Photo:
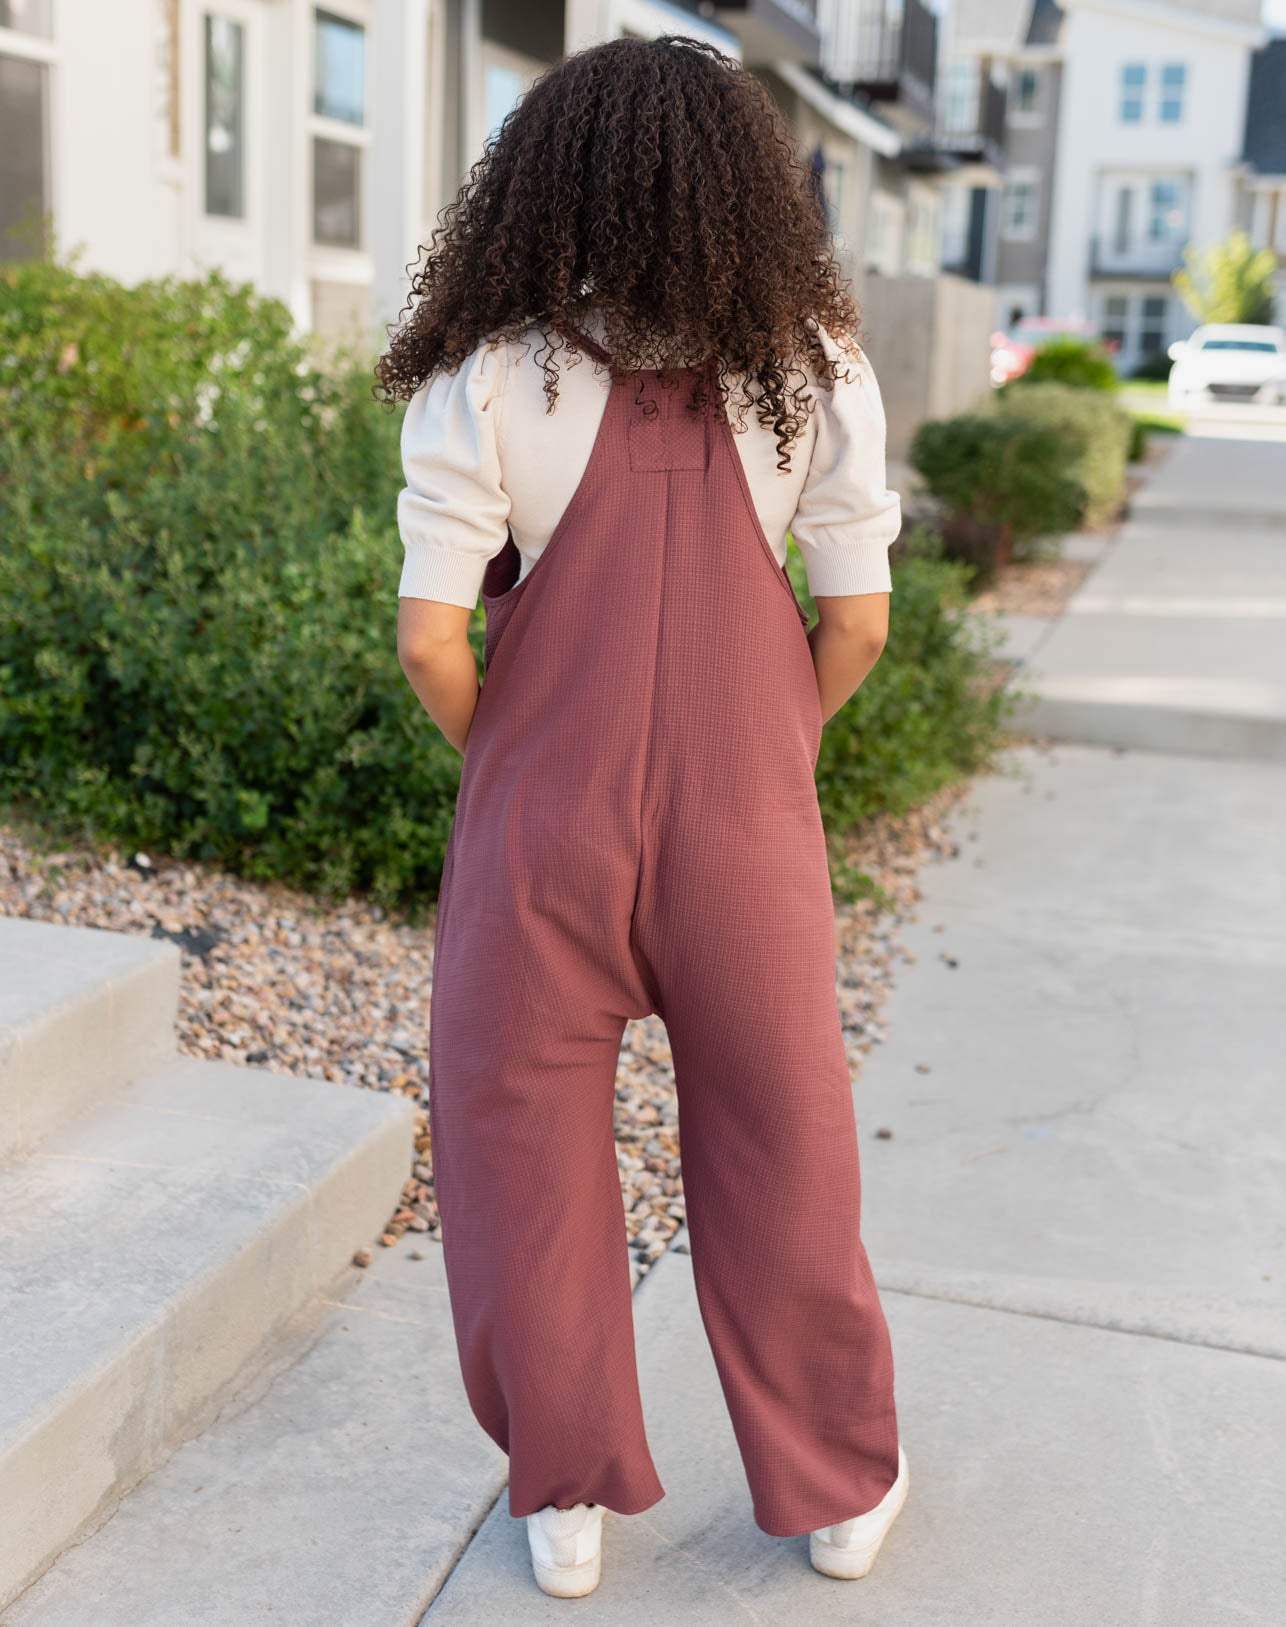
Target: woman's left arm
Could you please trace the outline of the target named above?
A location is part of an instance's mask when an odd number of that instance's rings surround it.
[[[885,646],[888,632],[890,593],[867,593],[857,595],[816,597],[819,618],[809,635],[824,722],[828,720],[846,703],[875,666]]]

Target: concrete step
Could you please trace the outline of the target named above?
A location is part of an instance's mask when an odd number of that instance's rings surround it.
[[[31,1148],[64,1124],[173,1055],[180,955],[172,944],[129,935],[0,917],[0,1159]]]
[[[0,1170],[0,1372],[0,1605],[32,1580],[93,1518],[154,1468],[266,1341],[345,1268],[356,1247],[374,1239],[393,1208],[411,1162],[413,1110],[404,1100],[330,1083],[180,1059],[138,1081]]]
[[[62,1558],[2,1616],[6,1627],[231,1627],[414,1627],[504,1486],[506,1459],[472,1420],[459,1376],[440,1244],[406,1240],[395,1250],[379,1250],[370,1268],[337,1287],[337,1296],[314,1306],[288,1330],[291,1357],[231,1396],[206,1431],[182,1445],[121,1504],[114,1516]]]

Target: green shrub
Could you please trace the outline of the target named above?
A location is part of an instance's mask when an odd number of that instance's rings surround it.
[[[130,288],[30,261],[0,272],[0,795],[57,832],[216,861],[243,873],[333,893],[367,889],[385,903],[425,901],[435,893],[458,787],[460,759],[424,715],[398,668],[394,634],[401,549],[396,527],[399,417],[375,406],[363,368],[323,372],[293,336],[285,308],[217,278]],[[899,569],[889,650],[866,687],[825,733],[821,791],[831,824],[907,804],[980,761],[994,739],[997,702],[984,691],[985,659],[939,600],[958,591],[958,575],[941,562],[917,557]]]
[[[1109,354],[1101,345],[1069,336],[1062,336],[1050,340],[1037,350],[1028,368],[1004,389],[1019,389],[1032,384],[1054,382],[1076,387],[1111,392],[1117,388],[1118,380],[1116,371]]]
[[[398,568],[396,416],[379,411],[360,372],[323,375],[293,338],[285,307],[220,281],[148,284],[133,290],[46,264],[9,267],[0,281],[0,518],[7,544],[0,562],[0,792],[75,829],[336,892],[360,885],[387,899],[432,890],[440,873],[459,759],[423,715],[398,669],[393,642]]]
[[[1084,491],[1072,472],[1071,456],[1062,437],[1039,421],[1028,422],[1016,414],[984,411],[921,424],[908,455],[930,494],[944,511],[944,534],[948,548],[983,577],[1040,538],[1076,527],[1084,512]],[[1040,387],[1032,386],[1027,393],[1036,396]]]
[[[1125,493],[1127,461],[1132,433],[1131,416],[1102,393],[1051,383],[1031,385],[1019,391],[998,392],[989,405],[989,412],[1002,422],[1047,432],[1059,442],[1062,450],[1061,465],[1083,487],[1085,507],[1082,523],[1091,528],[1103,525],[1117,513]]]

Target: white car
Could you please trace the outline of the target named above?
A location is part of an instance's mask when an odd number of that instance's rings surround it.
[[[1168,348],[1173,364],[1169,377],[1169,402],[1175,408],[1189,408],[1210,401],[1286,403],[1286,331],[1279,327],[1243,324],[1210,324],[1198,328],[1188,340],[1175,343]]]

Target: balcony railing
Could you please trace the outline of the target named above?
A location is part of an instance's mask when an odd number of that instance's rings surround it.
[[[937,55],[937,17],[921,0],[849,0],[836,14],[834,30],[824,42],[823,65],[830,79],[877,102],[887,104],[890,114],[923,126],[932,127]]]
[[[1122,244],[1115,239],[1096,236],[1091,240],[1089,274],[1093,278],[1142,278],[1152,280],[1168,279],[1183,263],[1183,251],[1188,238],[1168,236],[1160,239],[1132,239]]]

